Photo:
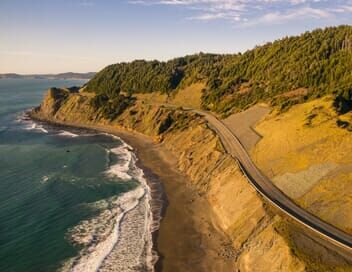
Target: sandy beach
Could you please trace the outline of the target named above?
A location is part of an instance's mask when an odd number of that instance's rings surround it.
[[[162,184],[165,200],[163,216],[160,227],[154,238],[155,247],[160,258],[156,265],[156,272],[165,271],[169,272],[188,271],[196,272],[213,271],[230,271],[233,266],[233,260],[223,257],[224,252],[231,242],[227,237],[216,225],[217,220],[208,202],[205,197],[198,194],[191,184],[187,177],[178,171],[177,166],[177,158],[172,154],[161,144],[157,143],[150,137],[137,133],[123,130],[109,126],[95,126],[65,123],[61,124],[57,123],[52,125],[62,125],[62,126],[96,130],[116,135],[120,137],[128,144],[132,146],[135,150],[139,159],[139,165],[145,172],[147,180],[152,180],[151,183],[155,183],[156,179]]]
[[[157,249],[161,258],[156,267],[158,271],[231,271],[231,260],[221,257],[222,250],[229,244],[229,240],[220,230],[216,228],[216,219],[213,214],[210,206],[206,199],[198,194],[192,187],[187,184],[191,184],[184,175],[177,171],[176,158],[165,149],[162,144],[156,144],[150,138],[132,133],[117,131],[113,132],[118,135],[137,150],[137,154],[146,170],[147,176],[149,171],[158,177],[163,184],[167,200],[167,205],[157,237]]]

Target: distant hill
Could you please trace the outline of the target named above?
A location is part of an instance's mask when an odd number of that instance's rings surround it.
[[[80,73],[66,72],[68,73],[52,74],[35,74],[25,75],[13,73],[0,74],[0,79],[91,79],[97,73],[93,72],[84,73]]]
[[[331,27],[304,33],[300,36],[288,37],[256,47],[244,53],[223,55],[209,54],[202,53],[174,59],[166,62],[137,60],[130,63],[121,63],[108,66],[94,76],[87,84],[87,91],[94,92],[102,96],[101,100],[108,101],[117,97],[120,92],[129,93],[146,93],[158,91],[166,94],[170,94],[198,82],[205,83],[202,99],[203,108],[226,115],[242,110],[258,102],[265,102],[279,106],[283,111],[294,104],[300,103],[312,98],[330,94],[340,97],[338,103],[339,107],[346,108],[347,103],[352,105],[352,93],[352,26]]]

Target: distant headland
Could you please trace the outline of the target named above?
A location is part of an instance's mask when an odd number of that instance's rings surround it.
[[[66,72],[68,73],[50,74],[30,74],[26,75],[14,73],[10,73],[0,74],[0,79],[71,79],[69,80],[78,79],[90,79],[97,73],[93,72],[82,73]]]

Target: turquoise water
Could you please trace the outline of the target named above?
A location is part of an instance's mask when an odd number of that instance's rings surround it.
[[[123,144],[107,135],[85,133],[81,131],[73,131],[69,134],[61,129],[43,126],[21,119],[24,111],[39,104],[46,89],[52,86],[58,87],[80,85],[85,82],[79,81],[49,80],[0,80],[0,272],[7,272],[22,271],[26,272],[55,271],[67,260],[77,255],[81,247],[73,245],[70,241],[68,233],[75,226],[85,219],[90,219],[101,212],[99,206],[89,205],[133,189],[136,185],[136,180],[123,181],[113,176],[106,175],[106,171],[112,163],[118,163],[119,159],[106,151]]]

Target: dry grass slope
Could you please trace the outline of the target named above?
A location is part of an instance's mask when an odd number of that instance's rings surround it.
[[[205,87],[205,83],[196,83],[182,89],[181,89],[169,96],[167,94],[163,94],[159,92],[155,92],[143,94],[133,94],[139,101],[143,101],[147,104],[169,104],[178,106],[183,107],[188,107],[197,109],[201,109],[201,100],[202,92]]]
[[[348,232],[352,233],[352,184],[351,180],[352,174],[352,132],[337,125],[338,119],[351,123],[352,117],[350,113],[340,116],[336,114],[332,106],[332,97],[326,97],[295,106],[287,112],[279,115],[273,113],[255,128],[263,137],[252,152],[252,156],[257,164],[277,185],[281,189],[303,207],[330,223]]]

